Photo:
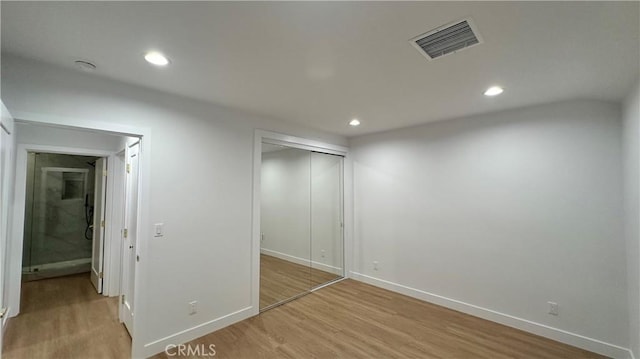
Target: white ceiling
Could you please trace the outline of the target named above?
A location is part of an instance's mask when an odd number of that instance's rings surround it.
[[[297,122],[335,133],[350,136],[433,121],[571,98],[587,98],[620,101],[638,78],[640,55],[639,3],[587,2],[368,2],[219,2],[160,2],[2,2],[2,51],[63,66],[72,66],[75,59],[88,59],[99,66],[95,74],[232,107],[262,115]],[[409,44],[408,39],[439,26],[469,16],[473,17],[485,44],[429,62]],[[143,61],[143,52],[153,49],[162,50],[173,62],[167,68],[154,68]],[[482,91],[493,83],[506,87],[504,94],[495,98],[484,98]],[[357,129],[346,124],[354,116],[363,122]]]

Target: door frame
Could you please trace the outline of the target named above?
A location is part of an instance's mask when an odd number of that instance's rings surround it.
[[[109,252],[113,241],[107,235],[107,226],[112,226],[112,218],[109,218],[108,213],[117,209],[112,207],[113,199],[107,195],[107,187],[109,178],[107,169],[109,164],[109,157],[100,157],[95,161],[94,182],[94,201],[92,240],[91,260],[90,275],[91,281],[98,293],[107,296],[110,294],[103,284],[111,279],[111,273],[105,268],[106,256],[105,254]],[[97,259],[98,268],[94,268],[94,263],[96,252],[96,246],[103,247],[99,250]]]
[[[262,155],[262,145],[264,141],[289,147],[336,155],[343,156],[342,176],[343,220],[344,225],[343,230],[343,265],[344,279],[350,277],[352,237],[352,202],[344,200],[352,196],[352,188],[351,163],[348,147],[342,146],[320,141],[263,130],[255,130],[253,163],[252,222],[251,271],[251,300],[252,316],[260,313],[259,303],[260,287],[260,249],[261,217],[261,177]],[[311,290],[318,290],[326,285],[322,285]]]
[[[124,188],[126,184],[125,161],[119,157],[125,157],[126,148],[111,155],[108,159],[107,191],[106,196],[110,200],[112,211],[106,215],[111,217],[105,231],[105,237],[110,239],[110,247],[105,247],[104,252],[104,258],[103,271],[109,273],[109,277],[103,280],[103,294],[110,296],[117,296],[121,294],[122,272],[122,254],[124,219],[124,207],[125,203],[124,194]],[[114,182],[109,182],[111,176]]]
[[[2,346],[4,334],[8,323],[10,307],[8,297],[9,292],[8,287],[10,282],[9,271],[10,268],[8,264],[9,259],[11,215],[12,209],[11,205],[14,197],[13,190],[14,182],[13,169],[15,165],[15,145],[14,122],[13,118],[0,99],[0,147],[3,147],[6,157],[2,156],[4,161],[0,161],[0,178],[0,197],[1,201],[0,206],[0,310],[5,311],[0,318],[0,347]],[[2,353],[0,353],[0,358],[2,357]]]
[[[142,127],[133,127],[116,123],[104,122],[70,117],[52,116],[20,111],[13,114],[16,123],[29,124],[93,132],[97,132],[128,137],[136,137],[140,140],[139,207],[138,213],[139,235],[137,253],[142,259],[149,250],[149,243],[145,239],[149,237],[151,231],[146,224],[150,222],[150,187],[151,159],[150,152],[152,137],[150,128]],[[24,225],[24,206],[26,190],[26,155],[28,151],[61,151],[72,154],[79,149],[73,147],[53,146],[37,144],[17,144],[16,159],[23,159],[22,167],[16,162],[16,169],[14,185],[14,201],[11,225],[10,250],[11,260],[9,264],[9,318],[19,314],[21,279],[22,247]],[[131,357],[143,357],[146,345],[140,334],[145,313],[140,309],[133,321],[132,346]],[[145,261],[141,259],[137,264],[134,281],[136,293],[134,307],[143,308],[138,304],[145,301],[144,283],[148,275]],[[85,155],[106,156],[116,155],[120,150],[112,152],[92,149],[80,149]]]
[[[24,236],[25,210],[26,203],[27,157],[30,152],[87,156],[101,157],[109,159],[114,153],[108,151],[69,147],[28,144],[18,144],[16,154],[16,166],[15,193],[12,226],[12,237],[10,251],[11,256],[9,265],[10,267],[10,283],[9,287],[11,308],[9,313],[9,317],[13,317],[19,314],[20,309],[22,264],[22,256]],[[105,243],[105,247],[104,252],[107,253],[111,245],[111,237],[112,229],[110,223],[112,223],[111,216],[111,209],[113,205],[109,193],[109,187],[113,186],[116,178],[107,178],[107,201],[105,204],[107,209],[105,221],[107,225],[105,229],[105,238],[110,238]],[[109,278],[111,274],[105,271],[105,278]]]
[[[122,228],[132,232],[136,241],[134,248],[138,245],[140,229],[140,222],[136,223],[136,232],[131,231],[130,221],[131,217],[138,218],[140,211],[140,183],[139,179],[140,157],[140,140],[127,142],[124,150],[119,153],[124,153],[124,161],[123,172],[124,186],[122,200]],[[128,240],[126,242],[122,234],[120,246],[121,274],[119,308],[119,320],[126,328],[131,335],[131,329],[127,323],[127,317],[133,322],[133,312],[135,309],[135,295],[133,295],[134,299],[130,308],[130,313],[125,313],[126,302],[125,297],[125,289],[129,289],[131,280],[135,280],[135,275],[137,259],[133,262],[133,269],[130,265],[136,254],[136,249],[132,252],[127,254],[133,257],[126,257]],[[131,188],[132,184],[131,177],[134,171],[138,179],[137,187],[135,199],[131,194]],[[138,158],[137,166],[132,166],[131,158],[132,148],[138,146],[136,155]],[[134,214],[131,210],[132,203],[135,203],[136,211]],[[133,270],[133,278],[130,272],[124,272],[125,266],[129,271]],[[135,293],[136,287],[131,290]],[[126,294],[132,295],[128,291]]]

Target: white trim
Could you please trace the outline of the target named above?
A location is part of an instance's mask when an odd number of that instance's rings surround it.
[[[355,226],[354,217],[354,189],[353,162],[350,154],[347,154],[343,161],[343,179],[344,183],[343,190],[343,219],[344,223],[343,234],[344,245],[343,264],[345,269],[344,278],[349,278],[353,266],[355,253],[354,248],[353,234]]]
[[[10,242],[9,285],[9,305],[10,309],[8,316],[13,317],[19,314],[20,308],[21,283],[22,269],[22,258],[25,214],[26,196],[27,166],[27,160],[28,152],[35,152],[91,156],[102,157],[109,156],[112,152],[101,150],[93,150],[71,147],[54,146],[33,144],[18,144],[16,154],[16,167],[14,187],[14,191],[15,195],[14,200]]]
[[[133,127],[115,123],[81,119],[51,115],[45,115],[23,111],[12,112],[16,124],[19,123],[40,125],[49,126],[57,128],[68,128],[81,130],[100,133],[108,133],[121,136],[140,137],[146,137],[150,135],[150,130],[145,128]]]
[[[116,296],[120,295],[121,270],[122,265],[121,260],[122,234],[124,211],[123,193],[122,188],[117,191],[116,186],[123,187],[125,182],[124,165],[118,156],[125,151],[123,150],[110,156],[107,161],[107,195],[108,201],[111,205],[110,209],[105,214],[105,221],[107,225],[105,229],[104,264],[104,272],[110,275],[103,280],[103,295],[108,296]]]
[[[116,135],[141,138],[140,155],[140,176],[139,180],[140,190],[139,196],[140,200],[138,223],[140,231],[137,252],[141,259],[137,266],[135,274],[136,302],[141,304],[146,301],[144,283],[148,282],[146,263],[143,258],[149,251],[149,245],[148,241],[150,230],[147,224],[150,223],[150,192],[151,164],[150,149],[152,145],[152,138],[151,129],[143,127],[132,127],[110,122],[101,122],[93,120],[26,112],[16,112],[14,118],[15,122],[26,123],[104,133],[110,133]],[[20,215],[24,222],[24,199],[26,183],[26,151],[23,150],[18,156],[23,156],[25,167],[21,173],[16,172],[14,213]],[[141,357],[145,347],[138,334],[144,329],[140,318],[148,314],[143,310],[139,310],[133,324],[131,357]],[[20,287],[21,265],[14,265],[12,261],[13,269],[18,272],[8,271],[11,277],[10,290],[10,304],[19,303],[20,295]],[[13,226],[12,231],[13,235],[9,240],[18,243],[18,252],[11,248],[13,261],[21,263],[22,257],[22,244],[23,228]],[[99,155],[103,151],[89,150],[83,152],[89,155]],[[18,203],[21,195],[23,203],[22,210],[16,210]],[[10,308],[14,316],[18,313],[18,309]],[[144,308],[144,306],[133,303],[136,308]],[[16,223],[14,218],[12,225]]]
[[[259,300],[260,290],[260,261],[261,235],[260,231],[261,221],[260,198],[261,176],[262,141],[263,133],[256,131],[254,137],[253,172],[252,209],[252,231],[251,254],[251,315],[258,315],[260,310]]]
[[[344,156],[348,153],[348,148],[343,146],[317,141],[269,131],[261,130],[256,130],[255,135],[261,137],[261,143],[264,142],[277,145],[284,145],[290,147],[298,148],[307,150]]]
[[[43,172],[66,172],[83,173],[87,173],[88,175],[89,169],[70,168],[62,167],[42,167],[41,170]]]
[[[181,344],[213,332],[253,316],[253,307],[247,307],[240,310],[204,323],[195,326],[144,345],[144,349],[140,356],[143,357],[149,357],[164,351],[169,344]]]
[[[299,265],[308,266],[311,262],[311,268],[318,269],[327,272],[338,275],[343,276],[343,272],[342,268],[337,267],[326,264],[319,262],[294,256],[280,252],[271,250],[265,248],[261,248],[261,254],[268,255],[276,258],[294,263]]]
[[[492,310],[446,297],[373,277],[356,272],[351,272],[351,278],[372,285],[438,305],[474,316],[518,329],[560,342],[590,351],[613,358],[634,358],[630,350],[619,346],[539,323]]]
[[[348,154],[348,148],[343,146],[308,139],[274,132],[256,129],[254,136],[254,150],[253,159],[252,224],[251,267],[251,311],[253,315],[259,314],[260,260],[261,247],[260,242],[261,200],[261,175],[262,143],[265,142],[275,144],[279,144],[318,152],[338,155],[346,157]],[[346,264],[351,262],[346,259],[347,248],[351,246],[351,237],[347,237],[346,233],[351,233],[351,222],[346,221],[345,217],[346,207],[343,211],[343,255],[344,277],[347,277],[350,269]],[[351,188],[351,186],[347,186],[346,177],[343,170],[342,174],[343,188]],[[343,206],[345,206],[344,196],[348,193],[343,192]],[[346,166],[346,160],[342,160],[343,168]],[[352,181],[348,183],[352,186]]]

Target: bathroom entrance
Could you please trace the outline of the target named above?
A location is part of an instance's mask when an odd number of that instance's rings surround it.
[[[48,153],[30,152],[27,158],[27,177],[22,270],[23,282],[80,273],[92,273],[92,257],[102,249],[94,241],[100,241],[101,237],[104,198],[106,189],[103,178],[105,160],[99,157]],[[97,262],[93,267],[97,277],[102,275]]]

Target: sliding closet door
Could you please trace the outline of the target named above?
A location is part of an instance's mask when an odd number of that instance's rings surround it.
[[[343,212],[342,176],[343,162],[343,157],[323,153],[311,152],[311,256],[312,260],[311,281],[313,288],[344,276]]]
[[[311,243],[310,239],[311,225],[311,152],[304,150],[274,145],[264,143],[263,148],[261,174],[261,229],[260,284],[260,310],[309,292],[311,288]]]

